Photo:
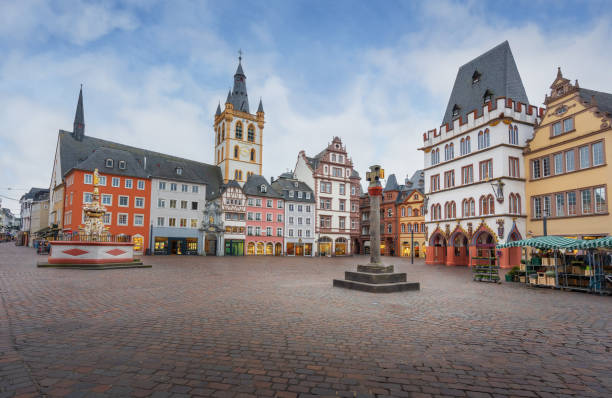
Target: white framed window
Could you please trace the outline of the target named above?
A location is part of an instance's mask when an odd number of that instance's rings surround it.
[[[283,201],[281,200],[277,200],[277,208],[282,209],[283,207]]]
[[[186,184],[182,184],[182,192],[188,192],[188,185]]]
[[[137,189],[140,190],[144,190],[145,188],[145,181],[143,180],[138,180],[137,183]]]
[[[266,207],[268,208],[272,208],[273,206],[273,201],[270,199],[269,198],[266,202]]]
[[[306,199],[310,199],[311,195],[310,196],[310,192],[306,192]]]
[[[118,225],[123,226],[127,226],[128,224],[128,214],[126,213],[118,213],[117,224]]]
[[[84,203],[88,204],[92,202],[92,193],[86,192],[83,195],[83,203]]]
[[[106,186],[107,182],[107,180],[106,176],[100,176],[99,179],[99,185],[102,186]]]
[[[104,194],[100,195],[102,196],[101,200],[103,205],[107,205],[110,206],[112,205],[112,194]]]
[[[119,198],[118,206],[121,207],[128,207],[129,205],[129,196],[124,196],[120,195]]]
[[[282,222],[283,220],[283,215],[281,214],[277,214],[277,222]]]
[[[105,213],[102,220],[104,225],[111,225],[112,217],[112,213],[110,212],[106,212],[108,213]]]
[[[266,227],[266,236],[272,236],[272,228],[270,227]]]
[[[133,187],[133,180],[131,179],[126,179],[125,182],[125,188],[130,189],[134,188]]]
[[[158,201],[158,208],[165,208],[166,203],[165,199],[163,199],[159,198]]]
[[[135,200],[135,207],[138,208],[144,208],[145,202],[145,201],[144,197],[136,197]]]
[[[282,236],[282,228],[277,228],[277,236],[280,237]]]
[[[293,212],[294,210],[294,204],[289,204],[288,208],[289,210],[289,211]]]
[[[120,161],[119,162],[119,169],[125,170],[126,168],[126,161],[122,160]]]
[[[159,181],[159,182],[158,186],[159,190],[165,190],[166,188],[166,182],[162,181]]]
[[[163,227],[165,223],[165,217],[157,217],[157,226],[159,227]]]
[[[108,158],[107,160],[106,158],[105,165],[106,167],[111,168],[113,167],[113,159]]]
[[[140,214],[135,214],[134,217],[134,226],[143,226],[144,224],[144,215]]]
[[[120,178],[118,177],[112,177],[112,187],[119,187],[120,185]]]
[[[170,190],[173,191],[177,191],[177,184],[175,183],[170,183]]]
[[[294,197],[294,192],[295,191],[291,190],[289,192],[289,197],[292,198]]]
[[[93,175],[91,174],[85,174],[84,177],[84,184],[93,184]]]
[[[198,193],[199,191],[199,187],[197,185],[193,185],[195,186],[192,186],[192,193]]]

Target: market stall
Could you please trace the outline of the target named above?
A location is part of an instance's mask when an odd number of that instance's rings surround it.
[[[497,248],[512,247],[523,247],[523,258],[520,269],[513,272],[512,277],[520,282],[534,286],[543,286],[600,293],[612,293],[612,237],[607,237],[591,240],[585,240],[573,239],[555,236],[542,236],[498,245]],[[527,251],[528,247],[532,248],[531,254]]]

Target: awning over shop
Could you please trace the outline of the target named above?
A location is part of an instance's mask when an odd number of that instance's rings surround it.
[[[520,247],[528,246],[540,249],[574,249],[583,244],[589,242],[595,242],[593,241],[585,241],[577,239],[573,239],[556,236],[543,236],[528,239],[510,242],[505,244],[497,245],[497,248]]]

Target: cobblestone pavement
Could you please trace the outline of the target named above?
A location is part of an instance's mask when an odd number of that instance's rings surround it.
[[[332,288],[332,281],[366,257],[323,259],[276,258],[148,257],[144,260],[154,268],[99,271],[36,269],[33,263],[40,258],[30,249],[0,243],[0,396],[51,396],[86,397],[125,396],[179,397],[196,396],[239,397],[259,396],[428,397],[433,396],[504,397],[612,396],[612,298],[526,287],[508,283],[499,285],[471,282],[468,269],[426,265],[396,258],[383,258],[408,274],[408,280],[421,282],[421,291],[382,295]]]

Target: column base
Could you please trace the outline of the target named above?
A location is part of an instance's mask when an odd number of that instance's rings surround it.
[[[386,266],[379,264],[370,264],[366,265],[358,265],[357,272],[351,271],[345,271],[345,280],[337,279],[333,279],[333,286],[375,293],[387,293],[403,291],[411,291],[420,290],[420,284],[417,282],[407,282],[406,273],[394,273],[394,265]]]

